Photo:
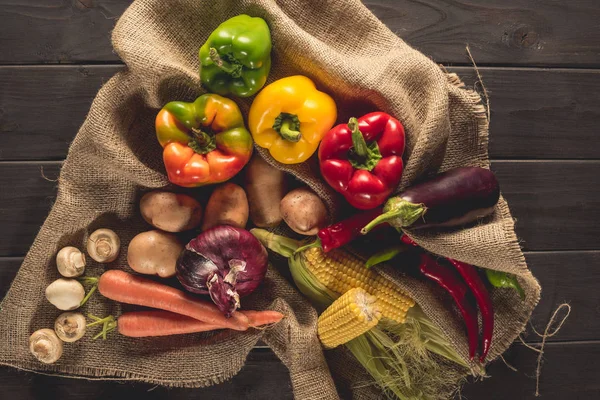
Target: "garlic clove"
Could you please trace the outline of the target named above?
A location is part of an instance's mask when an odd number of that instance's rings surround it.
[[[60,278],[50,284],[46,289],[45,294],[49,302],[59,309],[64,311],[73,310],[79,307],[81,302],[85,296],[85,290],[82,284],[75,279]]]
[[[84,272],[86,263],[85,256],[80,250],[72,246],[68,246],[61,249],[58,253],[56,259],[57,269],[61,275],[68,278],[81,276]]]
[[[74,342],[82,338],[86,331],[86,326],[87,322],[85,317],[83,314],[74,312],[64,312],[55,321],[54,330],[57,336],[64,342]]]
[[[118,256],[120,249],[120,240],[117,234],[113,231],[109,229],[98,229],[89,236],[87,243],[87,251],[91,258],[100,263],[105,263],[114,261]]]
[[[63,350],[63,344],[54,331],[46,328],[37,331],[32,334],[29,339],[29,347],[31,354],[35,356],[40,362],[48,364],[54,363],[62,356]]]

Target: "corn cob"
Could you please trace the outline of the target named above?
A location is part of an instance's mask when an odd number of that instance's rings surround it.
[[[348,291],[331,304],[321,315],[318,320],[318,335],[324,347],[330,349],[346,343],[355,338],[361,335],[375,326],[379,321],[381,317],[381,313],[376,304],[377,298],[369,294],[361,288],[355,288]]]
[[[376,270],[367,269],[362,261],[350,254],[341,250],[334,250],[326,254],[318,247],[310,247],[303,251],[302,255],[305,260],[306,267],[326,288],[341,295],[354,288],[361,288],[376,297],[378,301],[378,306],[383,316],[399,323],[405,323],[407,311],[416,304],[412,299],[379,274]]]

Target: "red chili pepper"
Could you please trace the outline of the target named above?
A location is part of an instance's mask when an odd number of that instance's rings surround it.
[[[324,178],[332,188],[341,193],[353,207],[361,209],[371,209],[380,205],[389,197],[400,181],[403,170],[402,156],[405,144],[405,133],[402,125],[398,120],[383,112],[372,112],[360,118],[350,118],[348,124],[341,124],[336,126],[327,133],[321,142],[319,149],[320,168]]]
[[[478,330],[477,311],[471,304],[468,298],[469,288],[451,268],[440,264],[429,255],[423,252],[420,259],[420,270],[422,274],[438,283],[442,287],[451,295],[460,311],[466,326],[469,345],[469,357],[473,360],[478,344]]]
[[[317,233],[321,241],[321,245],[324,252],[328,252],[344,245],[361,236],[360,230],[365,226],[376,216],[382,213],[382,208],[378,208],[363,213],[355,214],[348,218],[326,227],[322,229]],[[388,226],[385,224],[381,226]]]
[[[402,243],[412,246],[419,247],[419,245],[411,238],[405,234],[403,234],[400,239]]]
[[[482,321],[482,350],[480,354],[480,361],[484,362],[490,348],[494,326],[494,318],[493,305],[488,292],[476,269],[472,265],[451,259],[447,259],[457,270],[463,278],[466,283],[470,288],[474,295],[481,313]]]

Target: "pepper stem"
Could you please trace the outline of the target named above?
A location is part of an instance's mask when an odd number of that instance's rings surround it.
[[[361,234],[365,235],[376,226],[386,222],[397,228],[407,227],[411,225],[425,214],[428,208],[423,204],[412,203],[401,198],[393,198],[388,201],[384,207],[384,212],[361,229]]]
[[[211,47],[209,51],[209,56],[215,65],[223,71],[229,74],[235,78],[240,78],[242,73],[242,65],[238,63],[235,63],[224,60],[219,54],[216,48]]]
[[[291,124],[292,126],[292,122],[287,119],[283,121],[279,132],[283,138],[289,141],[293,142],[297,142],[299,141],[301,137],[301,133],[299,131],[292,129]]]
[[[216,144],[214,136],[200,129],[192,127],[191,129],[192,133],[188,146],[193,149],[196,153],[201,154],[206,154],[215,149],[216,148]]]
[[[351,129],[354,152],[359,158],[363,159],[368,156],[368,147],[363,135],[359,128],[358,119],[352,116],[347,124],[350,131]]]
[[[283,112],[281,112],[275,119],[272,127],[280,134],[282,138],[291,142],[298,142],[302,136],[300,130],[300,122],[297,115]]]

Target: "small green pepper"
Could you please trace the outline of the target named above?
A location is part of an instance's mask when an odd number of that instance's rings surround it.
[[[524,291],[518,282],[515,276],[504,272],[489,269],[485,269],[486,275],[488,280],[492,286],[499,288],[511,288],[515,289],[518,293],[521,299],[525,299],[525,295]]]
[[[199,50],[200,70],[201,83],[210,91],[222,95],[235,95],[241,97],[249,97],[256,93],[264,86],[271,67],[271,39],[269,27],[263,19],[242,14],[234,17],[220,24],[211,34],[206,42]]]

